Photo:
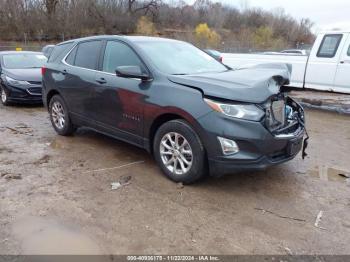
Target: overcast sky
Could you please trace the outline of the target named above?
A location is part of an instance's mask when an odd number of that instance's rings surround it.
[[[280,7],[283,7],[287,13],[298,19],[303,18],[310,18],[315,24],[313,31],[317,32],[323,30],[330,30],[336,28],[344,30],[350,29],[350,0],[211,0],[214,2],[219,2],[233,5],[240,8],[244,2],[248,3],[249,7],[261,7],[268,10]],[[184,0],[191,4],[196,0]]]

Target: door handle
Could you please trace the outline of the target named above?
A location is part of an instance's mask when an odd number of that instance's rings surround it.
[[[349,64],[350,62],[350,60],[343,60],[338,63],[342,64]]]
[[[105,84],[108,82],[104,79],[106,78],[100,78],[96,79],[96,82],[100,84]]]
[[[344,64],[346,62],[344,61],[340,61],[340,64]]]

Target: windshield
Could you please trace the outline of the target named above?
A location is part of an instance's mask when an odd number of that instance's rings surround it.
[[[44,55],[38,54],[12,54],[8,55],[4,55],[3,58],[3,67],[9,69],[21,69],[36,68],[40,68],[46,63],[47,59]]]
[[[176,75],[216,72],[221,72],[229,70],[225,66],[201,50],[188,43],[171,41],[161,41],[157,42],[139,42],[139,47],[148,55],[150,59],[160,71],[169,74],[178,74]]]

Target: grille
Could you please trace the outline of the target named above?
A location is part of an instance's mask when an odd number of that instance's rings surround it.
[[[302,107],[292,99],[288,97],[273,100],[267,103],[265,107],[266,113],[266,117],[265,122],[267,129],[275,135],[289,135],[293,134],[298,133],[303,130],[304,116],[304,112]]]
[[[42,85],[42,82],[40,81],[28,81],[28,83],[30,83],[32,85]]]
[[[278,124],[284,125],[285,123],[285,101],[283,100],[277,100],[279,101],[274,101],[271,106],[272,111],[274,120],[278,122],[280,123]]]
[[[41,95],[42,93],[42,88],[40,87],[31,87],[33,88],[28,88],[27,91],[30,95]]]
[[[280,99],[276,100],[271,100],[273,101],[267,103],[266,108],[266,125],[270,131],[274,132],[275,131],[285,126],[286,124],[286,116],[285,107],[286,109],[285,100],[283,99]]]

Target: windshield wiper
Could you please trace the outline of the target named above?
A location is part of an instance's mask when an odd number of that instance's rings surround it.
[[[174,74],[171,75],[187,75],[189,74],[181,73],[176,73]]]

